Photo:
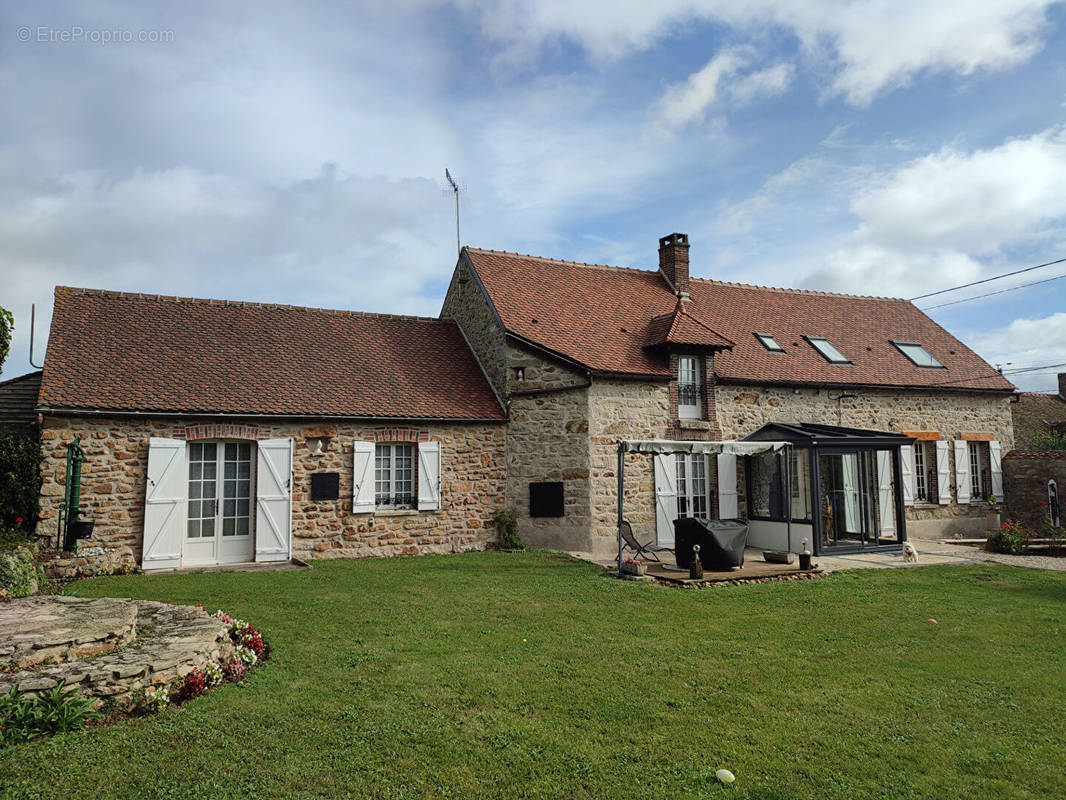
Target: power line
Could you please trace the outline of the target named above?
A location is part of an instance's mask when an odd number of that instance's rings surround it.
[[[1013,374],[1028,373],[1043,370],[1062,367],[1066,367],[1066,363],[1060,363],[1058,364],[1053,364],[1038,366],[1034,366],[1022,368],[1017,368],[1008,370],[1004,370],[1004,374]]]
[[[1008,373],[1012,375],[1023,374],[1034,373],[1038,370],[1043,370],[1066,366],[1066,362],[1062,364],[1054,364],[1035,366],[1021,369],[1014,371],[1006,370],[1002,372],[998,370],[983,374],[978,374],[963,378],[957,378],[952,380],[934,383],[924,384],[916,388],[949,387],[954,386],[958,388],[976,388],[963,385],[966,384],[972,384],[973,382],[995,377],[1005,377]]]
[[[1050,278],[1017,285],[1009,288],[970,297],[958,300],[926,307],[920,310],[926,311],[971,301],[1004,293],[1020,289],[1061,279],[1066,277],[1066,274]]]
[[[1066,258],[1062,258],[1057,260],[1021,269],[965,284],[910,298],[911,301],[922,299],[981,284],[1018,274],[1057,264],[1066,262]]]

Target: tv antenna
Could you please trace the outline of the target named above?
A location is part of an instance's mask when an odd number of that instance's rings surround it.
[[[446,167],[445,174],[446,178],[451,187],[455,197],[456,215],[456,230],[457,252],[461,254],[460,225],[460,187],[451,175],[449,170]]]

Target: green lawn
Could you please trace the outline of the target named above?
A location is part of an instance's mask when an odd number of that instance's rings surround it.
[[[997,798],[1062,797],[1066,789],[1066,575],[988,565],[849,572],[816,581],[686,590],[612,580],[590,565],[543,554],[487,554],[322,562],[307,571],[106,578],[75,584],[72,593],[150,598],[222,608],[259,626],[273,648],[271,660],[240,686],[231,685],[156,717],[29,743],[0,752],[0,796],[24,798],[494,797]],[[738,776],[730,789],[715,784],[714,771],[724,765]]]

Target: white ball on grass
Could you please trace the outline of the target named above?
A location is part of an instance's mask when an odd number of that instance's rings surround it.
[[[725,768],[716,770],[716,776],[718,780],[724,784],[732,784],[735,780],[734,774]]]

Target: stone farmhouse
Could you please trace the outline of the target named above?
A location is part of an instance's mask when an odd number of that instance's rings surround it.
[[[688,236],[673,234],[660,240],[658,270],[618,268],[470,248],[462,249],[439,319],[409,317],[58,287],[37,409],[43,449],[41,537],[57,543],[71,442],[83,452],[80,510],[95,526],[75,555],[57,558],[52,570],[110,569],[124,562],[151,569],[298,558],[449,552],[490,546],[496,539],[494,515],[507,507],[519,517],[519,533],[530,545],[606,555],[616,548],[616,456],[620,439],[722,440],[786,431],[821,440],[817,447],[792,450],[790,469],[782,473],[781,456],[751,457],[633,453],[626,457],[625,514],[640,539],[670,543],[676,516],[748,518],[756,545],[772,538],[786,507],[817,553],[833,547],[897,546],[905,535],[944,536],[984,529],[988,496],[1001,493],[1000,453],[1012,447],[1011,383],[906,300],[749,286],[690,277]]]
[[[901,486],[896,490],[889,461],[863,466],[856,454],[824,454],[821,486],[810,486],[817,464],[799,458],[791,471],[793,520],[801,525],[828,512],[824,500],[835,488],[858,499],[901,491],[911,534],[932,537],[984,531],[990,496],[1002,494],[1001,453],[1012,448],[1010,398],[1014,388],[1003,376],[908,301],[753,286],[694,278],[690,276],[688,236],[677,233],[660,239],[658,270],[627,269],[470,248],[462,250],[441,314],[459,323],[493,386],[507,403],[507,504],[518,512],[521,537],[538,546],[609,554],[616,542],[616,444],[619,439],[715,440],[745,438],[771,423],[807,423],[906,434],[916,441],[900,451]],[[625,488],[626,516],[641,539],[670,543],[675,516],[742,517],[769,524],[783,519],[779,467],[746,458],[753,476],[734,457],[692,454],[657,458],[635,455],[625,474],[644,476]],[[881,522],[851,513],[845,542],[813,541],[813,550],[867,543]],[[543,511],[537,496],[561,490],[562,504]],[[888,542],[898,547],[903,526]]]

